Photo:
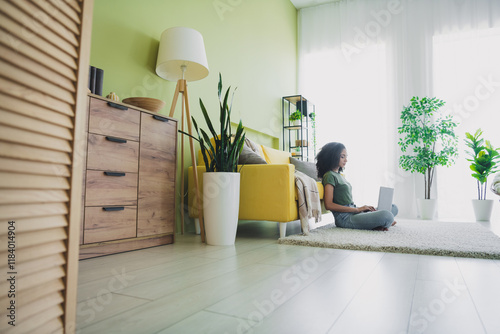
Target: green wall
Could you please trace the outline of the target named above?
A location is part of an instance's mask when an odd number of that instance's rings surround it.
[[[205,128],[198,102],[199,98],[203,100],[211,116],[218,117],[217,83],[219,71],[222,75],[224,87],[237,87],[234,99],[232,121],[236,123],[241,119],[248,132],[249,138],[259,143],[277,148],[281,137],[281,96],[296,94],[297,72],[297,12],[290,0],[95,0],[90,64],[104,70],[103,96],[113,91],[122,99],[133,96],[143,96],[161,99],[166,102],[166,106],[160,113],[168,115],[176,83],[160,79],[154,72],[160,35],[167,27],[184,26],[196,29],[203,35],[210,72],[209,76],[199,81],[188,83],[190,110],[200,126]],[[186,166],[191,164],[188,145],[185,145]],[[180,99],[174,117],[180,119]]]

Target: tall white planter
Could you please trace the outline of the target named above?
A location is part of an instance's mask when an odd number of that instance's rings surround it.
[[[240,173],[212,172],[207,172],[203,174],[203,203],[204,221],[207,245],[233,245],[235,241],[238,221],[240,190]]]
[[[437,200],[435,199],[418,199],[419,210],[421,219],[426,220],[432,220],[434,217],[436,212],[437,204]]]
[[[493,206],[494,201],[492,200],[481,200],[473,199],[472,202],[473,207],[476,219],[476,221],[489,221],[491,217]]]

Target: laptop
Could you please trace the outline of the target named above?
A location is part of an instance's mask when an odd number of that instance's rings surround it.
[[[378,204],[377,209],[378,210],[384,210],[391,211],[392,207],[394,191],[394,188],[382,187],[380,187]]]

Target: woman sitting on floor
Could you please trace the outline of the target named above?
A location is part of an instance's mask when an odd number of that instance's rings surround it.
[[[383,210],[378,211],[372,206],[365,205],[357,208],[353,202],[352,195],[352,188],[350,184],[341,173],[345,167],[347,160],[347,152],[345,146],[340,143],[332,142],[323,146],[316,157],[317,161],[316,165],[318,173],[318,177],[322,178],[322,182],[324,187],[324,200],[325,208],[333,213],[336,227],[357,229],[387,231],[389,227],[395,225],[394,218],[399,210],[393,203],[391,211]]]

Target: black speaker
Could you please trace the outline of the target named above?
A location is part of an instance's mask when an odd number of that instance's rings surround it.
[[[303,116],[308,116],[307,109],[307,101],[303,100],[296,102],[296,108],[302,112]]]

